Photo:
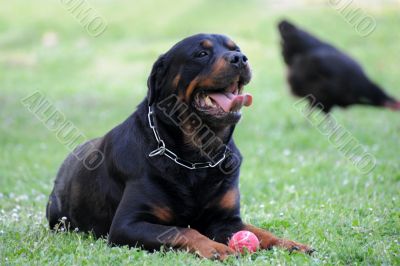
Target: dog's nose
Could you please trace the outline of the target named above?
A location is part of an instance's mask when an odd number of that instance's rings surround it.
[[[245,55],[240,52],[233,52],[229,54],[228,59],[229,63],[234,66],[240,68],[245,67],[247,64],[248,59]]]

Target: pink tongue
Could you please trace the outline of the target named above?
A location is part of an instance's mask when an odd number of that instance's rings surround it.
[[[226,112],[239,110],[243,105],[246,106],[250,106],[252,103],[252,96],[248,93],[240,95],[236,95],[232,93],[210,93],[212,94],[208,94],[208,96],[221,106],[222,109]]]
[[[388,102],[384,104],[387,108],[389,108],[395,111],[400,110],[400,101],[398,102]]]

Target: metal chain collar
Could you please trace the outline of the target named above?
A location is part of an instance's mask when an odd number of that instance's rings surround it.
[[[148,116],[149,125],[153,132],[156,140],[158,144],[158,148],[149,153],[149,157],[161,156],[163,155],[174,161],[175,163],[184,167],[191,170],[199,169],[204,168],[213,168],[220,164],[226,158],[227,150],[227,146],[225,146],[225,150],[221,158],[217,162],[213,163],[212,161],[206,162],[199,162],[193,163],[180,158],[173,152],[167,148],[166,149],[165,143],[160,137],[159,133],[155,126],[153,118],[153,112],[150,105],[149,107]]]

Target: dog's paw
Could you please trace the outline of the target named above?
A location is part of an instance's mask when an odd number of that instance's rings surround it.
[[[235,253],[235,251],[226,245],[210,240],[204,240],[198,242],[195,248],[195,252],[201,257],[208,258],[206,259],[220,260],[224,260],[230,255],[236,254]]]
[[[278,241],[278,245],[277,246],[284,248],[290,251],[291,252],[300,252],[305,253],[310,255],[316,251],[316,250],[304,244],[298,243],[290,240],[284,239],[282,239]]]

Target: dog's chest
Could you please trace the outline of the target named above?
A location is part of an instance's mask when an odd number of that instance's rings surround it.
[[[181,222],[186,223],[189,225],[203,219],[202,217],[213,211],[213,206],[216,204],[220,197],[221,191],[223,184],[223,180],[215,182],[210,181],[206,183],[198,183],[193,186],[185,187],[181,193],[175,195],[174,197],[176,201],[174,205],[175,205],[177,220]]]

